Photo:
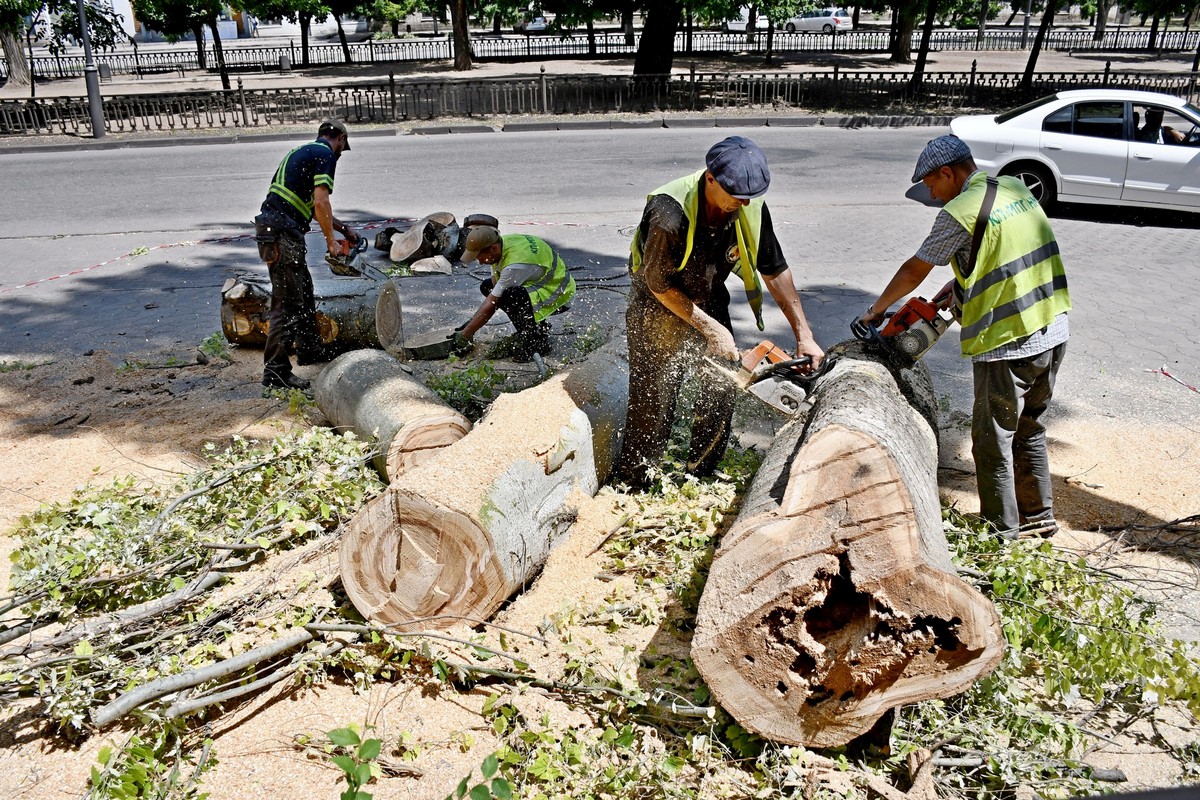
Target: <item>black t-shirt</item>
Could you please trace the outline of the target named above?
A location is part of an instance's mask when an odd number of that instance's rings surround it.
[[[672,287],[677,288],[704,310],[727,307],[729,298],[723,284],[737,263],[736,212],[720,220],[708,220],[705,215],[706,206],[701,197],[692,253],[682,271],[679,266],[685,250],[689,221],[681,205],[672,197],[661,193],[652,197],[646,204],[640,226],[640,240],[644,243],[642,265],[633,278],[635,283],[640,281],[651,291],[661,293]],[[788,267],[775,235],[769,208],[764,203],[757,263],[758,273],[767,276],[777,275]]]
[[[313,215],[314,191],[316,186],[324,186],[332,194],[337,156],[324,140],[320,139],[295,148],[285,156],[274,174],[269,192],[261,207],[263,220],[284,227],[303,232],[308,230]]]

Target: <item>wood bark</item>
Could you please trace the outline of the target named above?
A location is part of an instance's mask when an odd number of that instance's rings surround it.
[[[408,375],[395,357],[379,350],[357,350],[340,355],[324,369],[313,383],[315,401],[328,420],[338,429],[351,430],[362,440],[377,442],[379,451],[373,462],[383,479],[390,483],[406,472],[430,459],[438,450],[460,440],[471,428],[471,423],[466,417],[449,407],[420,381]]]
[[[619,451],[628,391],[628,364],[623,339],[603,347],[585,361],[539,385],[516,394],[503,394],[468,435],[442,450],[370,502],[344,527],[341,554],[341,579],[349,597],[365,618],[383,624],[398,624],[402,630],[448,627],[463,618],[484,618],[534,578],[554,548],[569,535],[580,497],[592,497],[606,478]]]
[[[19,37],[14,31],[0,30],[0,47],[5,57],[8,74],[8,89],[15,94],[16,90],[28,88],[32,82],[32,67],[26,58]]]
[[[724,708],[743,726],[773,740],[812,747],[839,746],[868,731],[887,710],[903,704],[957,694],[996,667],[1005,647],[998,615],[989,600],[956,576],[942,528],[937,481],[936,404],[925,366],[896,371],[852,341],[830,349],[836,363],[816,384],[809,418],[792,421],[780,431],[753,482],[738,517],[717,551],[700,604],[692,654],[698,669]]]
[[[377,281],[367,278],[336,278],[314,281],[318,333],[330,355],[365,348],[383,349],[398,357],[403,357],[402,312],[399,291],[393,281]],[[241,345],[262,346],[266,341],[271,290],[269,280],[243,276],[227,280],[222,289],[221,321],[223,334],[229,342]]]

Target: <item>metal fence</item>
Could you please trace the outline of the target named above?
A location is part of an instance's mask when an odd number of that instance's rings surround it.
[[[452,81],[397,81],[323,88],[245,89],[240,84],[236,90],[110,96],[103,100],[107,133],[143,131],[171,133],[182,131],[259,129],[286,124],[313,124],[333,115],[354,123],[389,124],[443,118],[502,117],[531,114],[565,115],[623,112],[643,113],[763,108],[776,113],[792,108],[814,108],[880,114],[1010,107],[1057,90],[1096,87],[1143,89],[1197,99],[1197,76],[1193,73],[1133,72],[1037,73],[1030,89],[1020,89],[1022,74],[998,72],[927,72],[918,88],[911,73],[841,70],[836,68],[805,73],[700,73],[653,76],[542,76],[530,78]],[[0,135],[43,134],[91,135],[87,98],[73,97],[0,101]]]
[[[473,57],[481,61],[626,56],[636,54],[638,38],[628,45],[622,32],[603,31],[595,34],[593,51],[585,34],[528,36],[472,34],[471,45]],[[202,69],[195,46],[142,46],[136,50],[124,49],[96,54],[96,61],[113,74],[137,74]],[[860,30],[837,34],[775,31],[770,44],[775,52],[843,52],[876,53],[888,50],[887,30]],[[373,39],[348,45],[353,63],[393,63],[452,59],[452,42],[446,38],[416,38],[377,41]],[[1109,30],[1101,40],[1094,40],[1092,30],[1051,30],[1045,47],[1068,51],[1137,51],[1149,48],[1149,30]],[[768,39],[766,32],[728,33],[695,30],[689,39],[683,31],[676,35],[675,50],[679,55],[767,51]],[[233,70],[277,70],[285,57],[293,68],[304,62],[304,50],[293,41],[287,45],[245,45],[229,43],[222,49],[227,66]],[[987,51],[1023,49],[1020,29],[989,29],[981,39],[975,30],[934,30],[930,47],[935,50],[972,50]],[[36,57],[30,67],[39,79],[82,76],[85,61],[80,53],[54,57]],[[1200,42],[1200,31],[1160,31],[1155,51],[1193,51]],[[346,64],[341,45],[321,44],[308,46],[308,64],[313,67]],[[215,71],[216,53],[210,45],[205,49],[205,68]],[[920,34],[913,36],[913,50],[919,46]],[[0,59],[0,75],[5,66]],[[1027,43],[1034,39],[1031,30]]]

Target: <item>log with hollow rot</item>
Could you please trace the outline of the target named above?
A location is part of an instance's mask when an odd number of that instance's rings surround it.
[[[942,528],[937,481],[936,403],[926,368],[895,370],[854,341],[831,348],[832,368],[816,383],[809,418],[793,420],[780,431],[754,480],[737,519],[715,555],[699,608],[691,655],[718,701],[741,725],[769,739],[812,747],[839,746],[867,732],[886,711],[904,704],[957,694],[994,669],[1003,655],[1004,642],[997,612],[988,599],[957,577]]]
[[[462,618],[485,618],[534,578],[554,548],[564,541],[575,519],[579,501],[594,494],[607,477],[619,450],[627,400],[628,364],[623,340],[610,343],[563,373],[519,393],[501,395],[469,434],[412,470],[369,503],[344,527],[341,551],[342,582],[355,607],[368,619],[408,630],[450,626]]]
[[[334,277],[313,279],[318,334],[327,352],[331,355],[361,348],[383,349],[396,355],[402,355],[402,312],[399,289],[392,280],[374,280],[369,277],[351,278]],[[253,276],[240,276],[226,281],[222,289],[221,317],[222,331],[228,341],[239,345],[262,346],[266,342],[271,293],[270,280]]]
[[[471,423],[465,416],[446,405],[437,395],[408,373],[396,358],[380,350],[356,350],[341,355],[324,368],[313,383],[314,399],[324,415],[336,428],[353,431],[360,439],[376,442],[378,451],[372,463],[389,484],[405,472],[429,460],[438,450],[460,440],[471,428]]]

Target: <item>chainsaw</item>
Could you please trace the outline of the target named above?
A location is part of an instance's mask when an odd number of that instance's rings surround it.
[[[335,258],[326,252],[325,260],[334,274],[346,277],[358,277],[363,275],[365,264],[365,260],[361,257],[367,247],[366,236],[359,236],[356,244],[352,246],[348,239],[338,239],[336,243],[338,247],[338,252]]]
[[[756,397],[767,405],[788,416],[794,416],[812,406],[807,400],[810,388],[817,375],[803,373],[802,368],[811,364],[811,357],[790,358],[788,354],[768,340],[764,340],[743,355],[737,373],[732,378],[739,388]]]
[[[933,347],[954,320],[940,305],[944,291],[931,302],[919,297],[912,297],[897,311],[885,315],[885,323],[882,328],[856,320],[851,324],[851,330],[856,338],[876,347],[895,360],[904,363],[914,363]]]

